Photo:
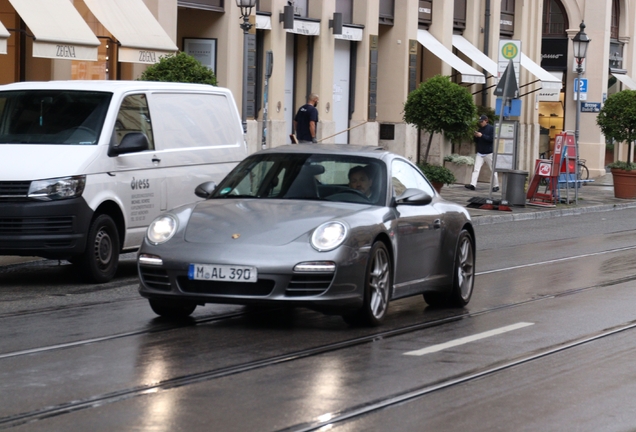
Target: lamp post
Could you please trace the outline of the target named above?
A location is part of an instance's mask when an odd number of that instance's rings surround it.
[[[582,64],[585,58],[589,42],[591,41],[586,34],[584,30],[586,26],[582,20],[580,27],[580,31],[572,38],[573,46],[573,52],[577,65],[576,70],[578,79],[577,80],[578,85],[576,89],[577,99],[575,131],[575,174],[577,182],[575,184],[575,205],[578,205],[578,189],[579,185],[578,180],[579,158],[579,146],[580,124],[581,98],[581,77],[583,70]]]
[[[243,31],[243,67],[242,100],[241,110],[242,112],[242,122],[244,133],[247,133],[246,109],[247,105],[247,88],[248,54],[248,48],[247,35],[252,26],[252,25],[249,21],[252,9],[256,5],[256,0],[236,0],[237,5],[241,11],[241,17],[243,21],[240,25],[240,27]]]

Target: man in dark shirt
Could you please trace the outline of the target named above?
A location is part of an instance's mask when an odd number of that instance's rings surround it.
[[[469,189],[475,190],[480,170],[484,163],[485,162],[493,171],[493,153],[494,127],[488,123],[488,118],[486,115],[482,115],[479,120],[479,129],[474,134],[474,140],[476,144],[476,153],[474,169],[470,183],[464,186]],[[496,173],[494,176],[493,192],[499,191],[499,185]]]
[[[306,104],[299,109],[294,119],[294,129],[299,143],[316,143],[316,125],[318,121],[318,110],[316,109],[319,99],[317,94],[311,93]]]

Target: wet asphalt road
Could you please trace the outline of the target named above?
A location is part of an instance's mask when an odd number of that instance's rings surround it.
[[[81,285],[68,264],[46,261],[0,267],[0,428],[30,431],[74,430],[231,431],[310,430],[322,427],[338,430],[632,430],[636,427],[635,336],[636,220],[631,209],[578,216],[477,226],[477,275],[474,298],[465,310],[428,309],[420,296],[393,302],[385,325],[376,329],[349,328],[340,318],[300,309],[289,311],[250,311],[238,306],[212,305],[197,308],[192,319],[176,324],[157,318],[137,293],[134,255],[125,256],[116,281],[98,286]]]

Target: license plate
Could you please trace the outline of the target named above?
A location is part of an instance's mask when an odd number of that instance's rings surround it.
[[[188,277],[191,280],[209,280],[235,282],[256,282],[258,277],[256,268],[250,266],[228,265],[200,264],[189,264]]]

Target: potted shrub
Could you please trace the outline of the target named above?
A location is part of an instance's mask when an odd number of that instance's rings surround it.
[[[613,178],[615,197],[632,199],[636,197],[636,164],[629,160],[632,150],[634,139],[636,139],[636,91],[630,90],[623,90],[608,97],[598,115],[596,121],[602,132],[608,138],[610,138],[617,142],[627,142],[628,146],[627,156],[627,160],[623,161],[615,161],[608,165],[611,170]]]
[[[421,163],[417,165],[432,184],[435,189],[439,192],[445,183],[449,185],[456,182],[456,178],[451,170],[445,167],[438,165]]]
[[[420,84],[417,89],[411,92],[408,96],[404,106],[404,121],[417,127],[418,133],[422,130],[429,132],[429,137],[424,157],[420,159],[425,163],[428,162],[428,157],[434,133],[443,133],[445,137],[453,142],[458,142],[473,132],[476,109],[471,93],[466,88],[452,82],[447,76],[437,75]]]
[[[207,84],[215,86],[217,83],[216,77],[213,71],[204,65],[194,57],[182,52],[165,56],[160,58],[159,62],[148,67],[142,74],[139,80],[146,81],[178,82]]]
[[[457,183],[466,184],[470,183],[475,161],[473,157],[454,154],[444,156],[444,167],[448,168],[454,175]]]

